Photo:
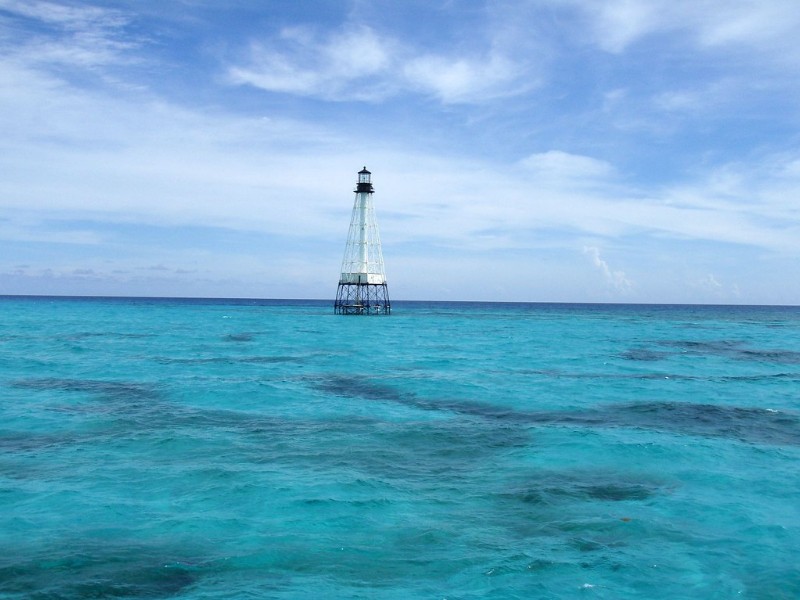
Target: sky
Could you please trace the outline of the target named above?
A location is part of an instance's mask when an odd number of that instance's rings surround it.
[[[365,165],[371,172],[390,295],[395,300],[761,304],[800,304],[800,4],[795,0],[321,0],[315,1],[177,0],[0,0],[0,294],[288,298],[334,298],[350,219],[357,173]]]

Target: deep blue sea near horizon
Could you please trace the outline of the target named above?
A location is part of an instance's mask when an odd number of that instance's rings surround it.
[[[164,598],[168,599],[309,598],[434,599],[702,598],[797,599],[800,593],[800,307],[521,304],[394,302],[392,316],[350,317],[333,315],[332,302],[0,297],[0,599]]]

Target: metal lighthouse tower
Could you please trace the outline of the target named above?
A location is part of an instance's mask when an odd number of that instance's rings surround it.
[[[334,308],[336,314],[357,315],[365,315],[376,314],[389,315],[391,311],[378,227],[375,218],[372,197],[374,191],[371,181],[371,172],[364,167],[359,173],[348,237],[344,255]]]

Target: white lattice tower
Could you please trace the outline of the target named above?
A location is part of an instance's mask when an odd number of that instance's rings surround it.
[[[341,314],[389,314],[391,310],[388,294],[380,237],[373,206],[372,195],[374,191],[371,181],[371,174],[365,167],[358,174],[358,179],[347,242],[341,268],[334,311]]]

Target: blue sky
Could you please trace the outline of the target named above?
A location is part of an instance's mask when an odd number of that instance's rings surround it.
[[[800,304],[800,4],[795,0],[719,0],[317,1],[108,0],[104,2],[0,0],[0,294],[33,294],[333,298],[347,233],[357,171],[365,164],[372,172],[389,289],[393,299]]]

